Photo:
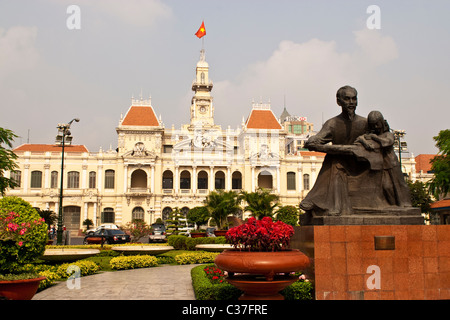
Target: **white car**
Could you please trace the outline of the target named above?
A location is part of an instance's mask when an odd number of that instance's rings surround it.
[[[104,229],[119,229],[119,227],[117,225],[113,224],[101,224],[101,225],[97,227],[94,229],[87,230],[86,235],[88,235],[97,231],[97,230]]]

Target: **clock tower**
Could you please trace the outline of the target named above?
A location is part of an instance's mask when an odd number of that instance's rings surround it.
[[[210,93],[213,87],[213,83],[209,79],[209,66],[205,59],[205,51],[203,48],[200,52],[200,59],[197,64],[196,69],[196,77],[193,82],[192,89],[195,93],[191,101],[190,116],[190,129],[198,128],[200,127],[205,129],[216,128],[214,124],[214,114],[213,99]]]

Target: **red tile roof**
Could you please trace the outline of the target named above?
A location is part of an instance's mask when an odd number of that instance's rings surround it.
[[[300,151],[300,155],[303,156],[312,156],[321,157],[325,157],[326,153],[311,151]]]
[[[159,126],[159,122],[156,116],[152,107],[150,106],[131,106],[122,122],[122,125],[133,126]]]
[[[424,171],[422,172],[426,173],[430,171],[431,171],[431,165],[430,161],[437,155],[431,154],[421,154],[415,157],[416,165],[415,164],[416,172]]]
[[[446,207],[450,208],[450,199],[444,199],[433,203],[430,205],[431,209],[433,209],[446,208]]]
[[[22,145],[12,150],[15,152],[23,152],[27,151],[36,152],[61,152],[62,147],[60,146],[48,144],[22,144]],[[73,152],[78,153],[89,152],[87,148],[83,145],[65,145],[65,147],[64,151],[67,152]]]
[[[249,117],[246,123],[247,128],[252,129],[283,129],[275,116],[271,110],[260,110],[252,109]]]

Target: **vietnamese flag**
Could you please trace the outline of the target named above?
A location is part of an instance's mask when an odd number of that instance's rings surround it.
[[[206,35],[206,32],[204,23],[202,20],[202,23],[199,29],[195,34],[198,38],[201,38]]]

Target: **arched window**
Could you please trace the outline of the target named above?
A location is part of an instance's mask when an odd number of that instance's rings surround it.
[[[75,171],[68,172],[68,176],[67,174],[68,179],[67,184],[67,188],[76,189],[80,188],[79,187],[79,172]]]
[[[140,220],[144,221],[144,209],[141,207],[135,207],[132,212],[132,221],[136,220]]]
[[[101,214],[101,223],[115,223],[115,216],[114,209],[112,208],[104,208],[103,212]]]
[[[180,189],[190,189],[191,187],[190,171],[185,170],[181,172],[180,177]]]
[[[89,171],[89,188],[96,188],[96,173],[95,171],[91,171],[90,173]]]
[[[224,172],[220,171],[217,171],[215,175],[215,189],[225,189],[225,176]]]
[[[234,171],[232,175],[232,189],[234,190],[238,190],[242,189],[242,174],[238,171]]]
[[[172,211],[172,208],[168,207],[165,207],[162,212],[162,220],[164,221],[168,220]]]
[[[197,188],[200,189],[208,189],[208,175],[206,171],[203,170],[198,173]]]
[[[172,171],[168,170],[167,170],[163,172],[162,181],[162,188],[165,189],[173,189],[173,175]]]
[[[287,175],[287,190],[296,190],[295,172],[288,172]]]
[[[147,175],[145,171],[141,169],[138,169],[134,171],[131,176],[131,188],[143,188],[143,189],[147,188]]]
[[[51,174],[51,186],[49,187],[54,188],[58,188],[58,172],[56,171],[52,171]]]
[[[41,188],[42,186],[42,172],[40,171],[32,171],[31,174],[31,188]]]
[[[303,177],[303,182],[304,190],[309,190],[310,188],[310,178],[309,174],[304,174]]]
[[[105,189],[114,189],[115,183],[115,171],[113,170],[106,170],[105,173]]]
[[[20,188],[21,186],[21,172],[20,170],[16,170],[11,172],[11,178],[16,184],[15,188]]]
[[[272,174],[269,172],[265,170],[258,175],[258,187],[266,189],[272,189],[273,187],[273,181]]]

